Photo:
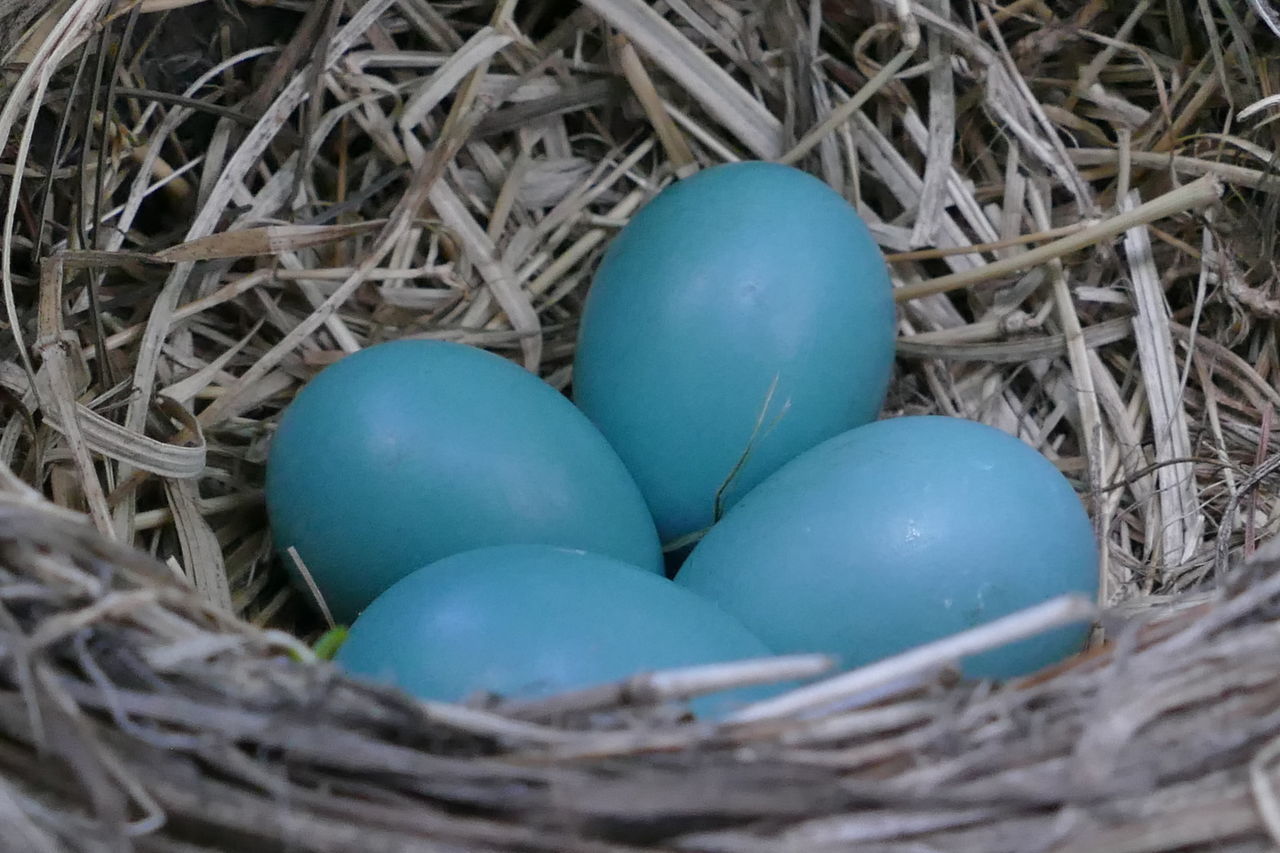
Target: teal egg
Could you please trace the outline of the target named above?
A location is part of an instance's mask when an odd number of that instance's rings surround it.
[[[500,546],[455,555],[414,572],[380,595],[354,623],[335,661],[348,672],[393,685],[426,700],[460,701],[481,691],[525,699],[617,681],[643,671],[769,657],[766,647],[737,621],[710,602],[657,575],[604,556],[545,546]],[[694,710],[713,714],[765,694],[758,688],[729,691],[699,700]]]
[[[845,667],[865,664],[1070,592],[1095,597],[1098,589],[1098,552],[1090,520],[1072,486],[1045,457],[1020,440],[996,428],[956,418],[927,416],[890,419],[853,429],[814,448],[789,463],[749,494],[697,545],[676,577],[677,584],[718,602],[779,653],[824,652],[839,655]],[[965,673],[980,677],[1011,677],[1043,668],[1083,648],[1089,626],[1067,627],[965,660]]]
[[[648,502],[664,543],[702,529],[713,522],[718,490],[726,483],[722,505],[729,506],[792,457],[834,435],[875,418],[883,404],[894,355],[895,315],[891,284],[884,258],[852,205],[820,180],[794,168],[762,161],[716,166],[664,188],[616,235],[599,267],[585,303],[574,366],[574,399],[604,433],[635,477]]]
[[[656,573],[663,570],[660,545],[643,497],[617,455],[589,420],[566,398],[536,376],[495,354],[465,345],[437,341],[407,340],[375,345],[328,366],[303,388],[283,415],[270,447],[266,476],[266,502],[277,548],[295,547],[337,619],[347,621],[384,590],[415,569],[449,555],[491,545],[537,543],[598,551]]]

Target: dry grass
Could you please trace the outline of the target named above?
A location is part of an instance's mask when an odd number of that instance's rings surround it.
[[[639,206],[675,177],[727,159],[777,158],[815,172],[856,202],[889,257],[900,297],[899,371],[886,413],[939,412],[987,422],[1019,435],[1055,461],[1086,497],[1104,544],[1103,604],[1126,621],[1205,601],[1280,524],[1271,437],[1280,384],[1276,273],[1277,38],[1266,1],[1108,4],[1092,0],[881,0],[869,3],[725,0],[510,2],[176,0],[0,2],[5,71],[2,264],[7,341],[0,349],[0,460],[24,486],[89,517],[103,537],[149,551],[211,608],[248,623],[202,622],[197,654],[259,667],[272,643],[240,655],[268,627],[310,638],[317,623],[270,556],[259,492],[273,422],[308,376],[341,355],[390,337],[425,336],[464,341],[507,354],[562,388],[568,386],[578,310],[600,251]],[[863,817],[793,837],[779,827],[828,806],[731,806],[697,849],[756,850],[724,826],[734,814],[778,849],[819,850],[860,839],[892,849],[1017,849],[1023,826],[1106,829],[1108,810],[1082,793],[1117,778],[1116,809],[1167,834],[1079,849],[1163,850],[1188,837],[1180,797],[1226,803],[1222,837],[1247,837],[1280,816],[1251,804],[1248,750],[1279,730],[1269,708],[1275,637],[1269,587],[1246,593],[1248,636],[1189,627],[1179,652],[1206,672],[1203,683],[1162,668],[1178,657],[1150,657],[1151,670],[1088,669],[1027,693],[933,692],[830,721],[830,736],[762,729],[789,775],[822,767],[807,794]],[[297,795],[336,768],[280,761],[281,744],[249,739],[274,757],[258,778],[240,749],[182,747],[235,784]],[[467,796],[428,790],[436,764],[415,764],[399,784],[380,780],[369,757],[344,797],[372,791],[389,810],[424,797],[472,806],[497,776],[454,781]],[[1197,753],[1168,774],[1158,766],[1170,742],[1218,732],[1221,761]],[[919,833],[961,833],[938,847],[910,847],[902,823],[874,817],[905,802]],[[90,608],[82,626],[119,613],[76,580],[54,607]],[[745,791],[777,790],[767,765],[733,764]],[[662,728],[634,742],[664,752],[703,734]],[[94,706],[92,677],[67,702],[115,715],[127,740],[129,711]],[[417,712],[397,705],[363,734],[376,741]],[[941,749],[949,761],[910,772],[889,760]],[[316,823],[299,849],[346,849]],[[20,742],[21,701],[7,693],[4,729]],[[92,795],[95,816],[118,798],[107,775]],[[742,759],[713,735],[707,768]],[[0,786],[0,813],[38,813]],[[588,827],[638,820],[580,809]],[[902,785],[868,793],[885,761]],[[483,849],[513,849],[517,840],[464,836]],[[1035,753],[985,765],[1013,741]],[[663,763],[626,766],[674,785]],[[585,782],[565,789],[607,811]],[[1134,718],[1118,712],[1147,697],[1153,706]],[[42,616],[0,628],[40,630]],[[598,780],[607,761],[574,778]]]
[[[981,420],[1025,437],[1079,482],[1105,540],[1104,603],[1183,590],[1211,576],[1226,551],[1251,548],[1274,528],[1273,491],[1262,481],[1242,490],[1266,449],[1277,384],[1268,168],[1274,137],[1267,51],[1275,37],[1220,10],[1201,28],[1147,2],[1123,15],[1092,2],[1056,15],[1043,5],[828,4],[822,19],[808,3],[672,3],[664,15],[642,1],[436,5],[377,0],[352,15],[326,2],[301,15],[256,4],[195,4],[136,17],[122,4],[105,33],[108,44],[132,34],[124,51],[99,55],[101,2],[79,2],[19,50],[28,58],[0,124],[29,180],[9,186],[4,288],[14,340],[5,385],[26,407],[9,415],[0,457],[63,504],[86,510],[104,532],[173,560],[205,593],[258,624],[291,625],[290,591],[271,573],[259,496],[263,455],[277,414],[315,369],[370,342],[404,336],[450,337],[504,352],[566,387],[579,307],[598,253],[638,206],[678,174],[726,159],[773,156],[813,170],[857,202],[891,259],[901,298],[901,370],[889,412],[934,411]],[[41,254],[96,250],[62,275],[36,270],[33,247]],[[216,37],[181,41],[190,28]]]

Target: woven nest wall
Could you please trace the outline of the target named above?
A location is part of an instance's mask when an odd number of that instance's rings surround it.
[[[20,851],[912,851],[1269,850],[1280,836],[1274,764],[1280,750],[1280,562],[1273,426],[1280,358],[1275,258],[1279,18],[1264,0],[1102,2],[633,0],[491,2],[227,0],[0,0],[4,330],[0,362],[0,849]],[[345,679],[312,650],[324,627],[272,555],[261,496],[264,455],[280,411],[318,368],[374,342],[413,336],[460,340],[501,353],[567,389],[580,307],[602,248],[637,208],[680,174],[733,159],[779,159],[815,173],[856,203],[890,261],[900,305],[897,374],[884,414],[945,413],[993,424],[1033,444],[1072,480],[1089,506],[1103,549],[1101,608],[1069,598],[803,689],[716,726],[683,718],[670,704],[727,683],[812,676],[822,661],[788,658],[748,667],[641,675],[622,685],[523,705],[439,706]],[[1003,686],[957,679],[956,658],[1076,618],[1098,616],[1092,650],[1051,671]]]

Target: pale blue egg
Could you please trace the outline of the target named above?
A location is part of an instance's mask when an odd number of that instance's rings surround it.
[[[716,166],[665,188],[615,237],[595,276],[584,310],[574,368],[574,399],[608,438],[633,474],[649,504],[664,543],[708,526],[713,520],[718,490],[733,476],[722,498],[727,507],[795,455],[849,428],[873,420],[883,404],[894,353],[895,316],[891,285],[884,258],[853,206],[820,180],[794,168],[759,161]]]
[[[414,572],[380,595],[355,622],[335,661],[348,672],[393,685],[426,700],[459,701],[482,691],[521,700],[618,681],[647,671],[769,657],[767,648],[736,620],[705,599],[661,577],[605,556],[544,546],[505,546],[481,549],[449,557]],[[739,704],[772,694],[774,687],[730,690],[700,699],[694,706],[700,713],[722,713]]]
[[[746,496],[696,547],[675,578],[678,584],[715,600],[779,653],[824,652],[839,655],[845,667],[865,664],[1070,592],[1093,598],[1098,592],[1098,553],[1093,529],[1081,500],[1063,475],[1038,451],[999,429],[961,419],[942,417],[902,417],[859,427],[821,444],[792,461]],[[964,670],[974,676],[1008,677],[1040,669],[1081,649],[1090,628],[1084,624],[1057,630],[969,659]]]
[[[493,353],[453,342],[407,340],[377,345],[346,357],[322,371],[301,391],[282,417],[269,451],[265,494],[275,543],[280,550],[295,547],[337,619],[350,619],[385,589],[415,569],[449,555],[491,545],[536,543],[595,550],[657,573],[664,570],[656,531],[640,491],[616,454],[594,426],[568,399],[530,372]]]

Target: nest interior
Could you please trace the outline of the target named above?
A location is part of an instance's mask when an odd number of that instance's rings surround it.
[[[1266,546],[1278,523],[1271,437],[1278,382],[1274,156],[1279,18],[1265,2],[1102,2],[630,0],[429,3],[424,0],[74,0],[0,3],[4,212],[0,560],[0,809],[12,850],[826,850],[1083,850],[1268,849],[1280,821],[1269,768],[1276,734],[1277,585]],[[277,416],[317,369],[372,342],[414,336],[460,340],[501,353],[567,389],[580,305],[607,240],[659,188],[697,168],[737,159],[779,159],[815,173],[856,203],[889,259],[900,302],[897,376],[884,414],[946,413],[997,425],[1036,446],[1077,484],[1100,533],[1104,643],[1073,665],[1015,685],[956,683],[939,657],[863,678],[859,689],[885,688],[824,717],[778,712],[718,728],[659,716],[646,706],[697,687],[657,676],[544,706],[425,706],[334,674],[308,647],[323,627],[272,556],[261,500],[262,465]]]

